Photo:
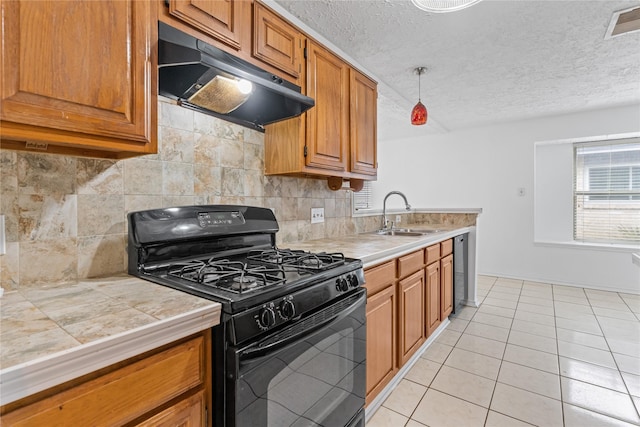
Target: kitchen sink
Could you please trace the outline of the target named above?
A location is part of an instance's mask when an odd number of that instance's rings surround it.
[[[420,236],[440,232],[445,230],[431,229],[422,229],[400,228],[396,228],[392,229],[382,229],[374,231],[373,234],[381,235],[394,236]]]

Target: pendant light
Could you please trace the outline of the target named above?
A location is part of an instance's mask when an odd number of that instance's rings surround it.
[[[426,124],[427,120],[427,110],[425,106],[421,102],[421,87],[420,85],[421,75],[426,72],[426,67],[418,67],[413,71],[418,75],[419,81],[419,99],[417,104],[413,108],[411,114],[411,125],[422,125]]]
[[[482,0],[411,0],[414,5],[419,8],[425,11],[433,13],[440,13],[453,12],[458,11],[473,5],[481,1]]]

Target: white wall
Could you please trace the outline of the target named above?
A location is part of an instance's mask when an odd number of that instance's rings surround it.
[[[632,263],[631,250],[621,251],[535,244],[533,240],[534,208],[534,142],[541,141],[596,136],[640,131],[640,105],[529,120],[463,130],[439,135],[427,135],[408,139],[378,141],[379,164],[378,181],[374,185],[374,206],[382,206],[382,199],[389,190],[400,190],[406,194],[412,206],[423,208],[483,208],[478,224],[478,273],[554,283],[563,283],[636,293],[640,293],[640,269]],[[402,207],[401,198],[393,197],[388,199],[388,207]],[[525,196],[518,196],[518,188],[525,188]],[[399,127],[412,125],[400,122]]]

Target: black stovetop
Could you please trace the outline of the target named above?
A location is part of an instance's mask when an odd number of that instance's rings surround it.
[[[224,312],[234,314],[295,292],[318,283],[329,283],[337,277],[351,273],[363,267],[360,260],[346,258],[340,253],[318,253],[276,248],[275,235],[279,227],[272,211],[265,208],[223,205],[190,206],[129,213],[129,273],[154,282],[222,303]]]
[[[148,280],[196,295],[223,303],[223,311],[230,313],[235,313],[281,296],[292,293],[316,283],[320,283],[362,267],[360,260],[345,258],[340,254],[315,253],[295,251],[301,259],[313,260],[330,257],[340,259],[326,266],[302,265],[290,258],[284,258],[277,264],[264,263],[255,258],[257,252],[253,252],[221,258],[216,257],[175,262],[159,266],[153,266],[147,271],[140,271],[137,275]],[[268,253],[292,253],[289,249],[282,250],[274,248]],[[257,251],[262,254],[267,251]]]

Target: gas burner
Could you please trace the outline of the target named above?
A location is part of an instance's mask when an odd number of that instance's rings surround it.
[[[247,260],[267,264],[273,264],[280,265],[289,263],[296,260],[307,253],[301,250],[275,249],[270,249],[268,250],[256,250],[250,251],[247,257]]]
[[[237,261],[208,259],[176,264],[170,267],[168,271],[169,276],[208,286],[227,290],[236,293],[241,293],[258,289],[263,287],[281,284],[285,282],[285,270],[281,267],[251,266]]]
[[[259,278],[252,276],[246,276],[243,275],[239,276],[233,277],[231,285],[231,289],[243,291],[250,290],[255,288],[259,286],[258,282]]]
[[[305,271],[321,271],[329,269],[345,263],[344,255],[340,253],[313,253],[301,250],[279,249],[275,249],[260,251],[252,251],[248,254],[247,259],[252,262],[277,265],[281,265],[288,270]]]
[[[221,275],[216,273],[206,273],[202,275],[202,282],[205,283],[215,282],[219,280],[221,277]]]
[[[317,256],[313,255],[309,255],[308,257],[301,258],[298,262],[300,266],[305,267],[314,268],[318,269],[322,266],[322,262]]]

